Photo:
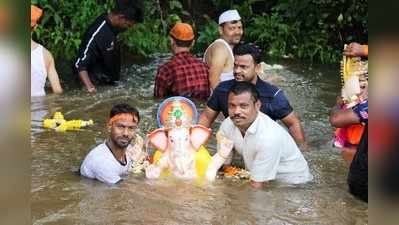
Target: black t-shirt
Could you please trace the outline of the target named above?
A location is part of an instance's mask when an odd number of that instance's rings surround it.
[[[120,79],[120,49],[117,43],[117,36],[119,32],[117,29],[112,26],[106,14],[103,14],[98,17],[92,25],[88,28],[80,45],[78,57],[75,63],[75,69],[79,72],[83,70],[87,70],[92,81],[96,83],[110,84]]]
[[[350,191],[353,195],[363,200],[364,201],[368,202],[368,124],[367,122],[363,133],[357,150],[350,166],[348,177],[348,183]]]

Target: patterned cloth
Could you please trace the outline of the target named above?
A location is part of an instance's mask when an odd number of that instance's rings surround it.
[[[154,95],[156,97],[181,96],[198,100],[207,100],[210,94],[210,89],[208,77],[208,70],[204,63],[197,59],[189,52],[179,52],[169,62],[159,67],[157,75],[155,80]]]
[[[367,124],[368,122],[368,100],[366,100],[362,102],[354,107],[353,108],[354,113],[356,113],[357,114],[359,118],[361,123],[363,124]]]

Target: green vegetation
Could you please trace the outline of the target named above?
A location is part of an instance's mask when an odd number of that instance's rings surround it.
[[[150,1],[144,1],[144,23],[136,25],[133,29],[130,29],[121,35],[124,42],[131,52],[146,56],[155,52],[169,52],[169,42],[168,33],[170,29],[176,22],[180,22],[181,20],[178,14],[189,14],[183,10],[183,7],[179,1],[173,0],[168,2],[166,9],[161,7],[160,2],[156,0],[152,0]]]
[[[257,13],[253,13],[253,4],[265,4],[272,1],[252,0],[247,0],[238,5],[233,6],[239,10],[243,18],[250,18],[244,21],[247,41],[255,42],[264,49],[267,49],[268,54],[274,57],[280,57],[284,55],[291,55],[297,58],[315,60],[324,63],[334,63],[339,60],[342,50],[344,44],[353,41],[364,43],[368,41],[368,5],[367,0],[350,1],[340,0],[281,0],[269,5],[263,12]]]
[[[111,0],[102,1],[103,5],[94,0],[86,0],[82,1],[74,0],[59,0],[55,1],[51,0],[31,0],[31,3],[37,5],[43,9],[43,15],[39,23],[39,25],[36,31],[33,35],[33,38],[46,46],[52,53],[55,57],[60,58],[71,59],[76,56],[81,40],[86,29],[94,20],[99,15],[110,10],[112,6],[113,1]]]
[[[213,0],[197,1],[198,4],[215,6],[213,12],[206,11],[206,7],[190,9],[194,1],[160,0],[146,0],[144,1],[145,22],[136,26],[121,35],[121,39],[129,51],[133,53],[146,56],[155,52],[169,52],[168,30],[176,21],[184,21],[193,25],[197,33],[197,38],[194,51],[200,53],[218,36],[217,26],[216,22],[218,13],[228,8],[238,9],[243,19],[245,36],[244,41],[257,43],[270,57],[278,57],[289,56],[304,59],[319,61],[323,63],[334,63],[339,60],[343,45],[352,41],[363,43],[368,41],[368,5],[367,0],[281,0],[277,1],[265,0]],[[57,58],[70,59],[75,57],[83,33],[99,14],[109,12],[113,4],[113,0],[87,0],[83,1],[71,0],[31,0],[31,4],[36,4],[44,9],[44,15],[37,30],[32,37],[47,46]],[[194,11],[201,13],[201,17],[197,18],[189,14]],[[215,19],[211,19],[208,15],[212,15]]]

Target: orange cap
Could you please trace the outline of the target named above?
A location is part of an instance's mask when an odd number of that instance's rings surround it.
[[[34,5],[31,5],[31,27],[35,26],[42,15],[43,10],[38,7]]]
[[[184,41],[190,41],[194,39],[194,35],[192,27],[189,24],[185,23],[176,23],[174,27],[171,29],[170,34],[173,37],[179,40]]]

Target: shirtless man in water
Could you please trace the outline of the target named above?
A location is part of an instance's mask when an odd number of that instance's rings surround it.
[[[219,23],[219,30],[220,38],[214,41],[207,49],[204,54],[204,61],[209,68],[209,76],[210,86],[213,91],[219,83],[219,82],[234,79],[233,71],[234,65],[234,56],[232,50],[235,45],[239,43],[243,34],[243,29],[242,25],[241,18],[237,10],[227,10],[220,15],[218,23]]]

